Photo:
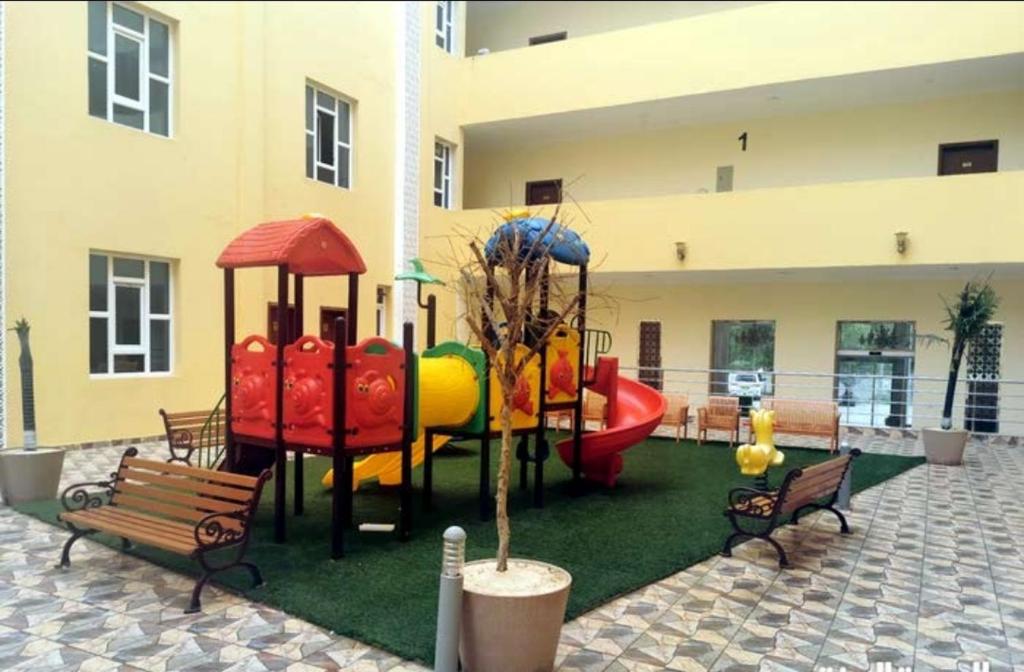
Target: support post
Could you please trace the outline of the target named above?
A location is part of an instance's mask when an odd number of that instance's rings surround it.
[[[226,469],[230,472],[234,472],[236,459],[232,423],[232,348],[235,341],[235,309],[234,268],[224,268],[224,341],[225,363],[224,381],[225,397],[224,403],[225,415],[225,457]]]
[[[458,652],[461,624],[462,606],[464,554],[466,534],[462,528],[453,525],[443,533],[443,559],[440,579],[434,667],[435,672],[458,672]]]
[[[348,289],[347,312],[348,319],[347,328],[347,337],[348,345],[352,346],[356,345],[358,336],[358,295],[359,275],[351,272],[348,276]]]
[[[534,448],[534,478],[533,507],[542,508],[544,504],[543,490],[544,486],[544,464],[549,452],[549,447],[546,434],[547,428],[547,372],[548,368],[547,353],[547,343],[540,351],[540,412],[538,428],[535,435]],[[539,314],[544,324],[548,318],[550,286],[550,267],[545,264],[540,288],[539,307]],[[581,395],[583,388],[578,388]]]
[[[296,516],[303,515],[304,511],[304,451],[296,448],[294,453],[293,476],[294,480],[293,489],[293,509]],[[294,280],[294,296],[295,314],[291,331],[288,335],[288,343],[294,343],[303,333],[304,295],[304,277],[300,274],[296,274]]]
[[[346,447],[345,422],[346,409],[345,388],[347,364],[346,359],[347,351],[344,343],[346,323],[345,317],[338,317],[335,321],[335,341],[333,367],[333,410],[332,445],[332,464],[334,479],[332,492],[331,541],[331,557],[335,560],[344,556],[343,542],[344,528],[347,523],[345,505],[351,492],[350,482],[345,451]]]
[[[286,539],[286,449],[283,434],[283,410],[284,348],[287,340],[288,326],[287,314],[289,277],[287,264],[278,265],[278,336],[276,348],[275,366],[276,376],[275,382],[276,396],[274,419],[275,431],[275,476],[274,535],[276,543],[283,543]]]
[[[436,295],[430,294],[427,300],[427,324],[426,345],[428,349],[435,347],[436,343]]]
[[[583,406],[583,391],[581,388],[576,402],[573,420],[573,449],[572,472],[572,490],[574,494],[580,494],[582,486],[582,470],[581,466],[582,458]],[[587,265],[580,266],[578,290],[579,294],[577,322],[581,337],[585,344],[586,330],[587,267]],[[582,347],[578,360],[578,369],[582,378],[582,374],[585,364],[585,347]],[[594,365],[596,370],[597,361]]]
[[[852,459],[848,466],[842,482],[837,493],[836,504],[836,508],[845,511],[851,511],[851,487],[852,471],[854,464]],[[839,450],[839,455],[849,455],[851,450],[848,440],[844,440],[840,443]]]
[[[430,512],[433,508],[432,496],[433,474],[433,449],[434,433],[430,428],[424,430],[424,458],[423,481],[423,504],[424,510]]]
[[[400,517],[399,526],[399,536],[402,541],[407,541],[410,535],[412,522],[412,452],[414,405],[414,370],[415,364],[413,323],[405,322],[403,328],[403,340],[405,355],[405,379],[403,425],[401,452]],[[424,448],[429,453],[429,446]]]

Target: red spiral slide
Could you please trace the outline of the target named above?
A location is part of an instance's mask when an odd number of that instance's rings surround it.
[[[635,380],[618,376],[618,358],[598,357],[596,371],[588,366],[586,378],[595,381],[587,388],[606,397],[608,406],[608,420],[606,429],[587,433],[582,436],[581,459],[584,476],[589,480],[602,483],[610,487],[614,485],[623,465],[621,452],[649,437],[661,422],[667,406],[665,398],[656,390]],[[556,447],[563,462],[571,467],[573,462],[573,438],[558,442]]]

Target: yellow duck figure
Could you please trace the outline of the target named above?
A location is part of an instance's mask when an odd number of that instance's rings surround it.
[[[736,453],[736,461],[743,475],[752,476],[762,476],[770,466],[775,467],[782,465],[784,461],[784,454],[775,447],[773,439],[774,422],[775,412],[768,410],[751,410],[750,415],[750,422],[755,435],[755,444],[744,444],[738,447]]]

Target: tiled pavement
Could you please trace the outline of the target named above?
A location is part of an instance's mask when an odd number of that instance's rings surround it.
[[[1018,494],[1024,483],[1024,453],[1016,440],[972,441],[966,467],[921,466],[855,497],[851,536],[837,535],[835,520],[819,513],[777,533],[796,567],[779,573],[771,548],[756,540],[740,546],[731,559],[715,557],[587,613],[564,627],[559,653],[559,669],[596,671],[697,670],[874,670],[877,663],[891,662],[893,672],[910,665],[915,672],[986,669],[971,663],[988,661],[991,672],[1024,672],[1024,508]],[[204,596],[204,614],[187,616],[182,613],[191,580],[83,539],[76,547],[76,562],[66,573],[52,568],[66,533],[0,506],[0,670],[344,670],[363,671],[424,669],[364,645],[332,634],[280,612],[213,588]],[[109,474],[121,447],[69,452],[65,469],[66,481],[98,479]],[[871,431],[849,434],[851,443],[867,451],[909,454],[920,453],[912,434]],[[143,446],[143,453],[163,454],[160,446]]]

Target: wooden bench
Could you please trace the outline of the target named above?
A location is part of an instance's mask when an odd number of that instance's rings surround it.
[[[243,567],[251,573],[254,586],[262,584],[262,577],[256,565],[243,560],[251,534],[253,521],[264,483],[272,477],[269,469],[255,477],[140,459],[136,448],[130,447],[123,455],[118,469],[110,481],[71,485],[61,496],[65,511],[59,516],[72,534],[63,547],[59,566],[66,568],[70,563],[69,553],[74,542],[84,536],[98,532],[120,537],[125,550],[136,542],[197,560],[203,572],[194,587],[186,614],[200,611],[200,592],[214,574],[235,567]],[[213,564],[207,554],[231,548],[235,551]]]
[[[166,435],[171,456],[167,463],[180,462],[193,467],[192,459],[194,452],[205,446],[209,446],[215,450],[224,445],[226,426],[223,409],[218,409],[214,415],[214,409],[169,413],[161,408],[159,413],[163,420]]]
[[[740,414],[738,398],[726,396],[709,396],[706,406],[698,408],[698,421],[697,425],[698,431],[698,445],[707,439],[707,433],[710,428],[729,432],[729,442],[730,448],[738,439]]]
[[[770,398],[762,400],[761,409],[775,411],[774,429],[775,433],[824,437],[830,439],[829,449],[832,453],[838,450],[840,416],[837,404],[831,401],[799,400],[777,399]],[[753,443],[753,432],[751,428],[751,443]]]
[[[748,488],[736,488],[729,492],[729,507],[724,511],[735,531],[726,539],[722,552],[723,556],[730,557],[732,547],[736,541],[742,538],[760,538],[772,544],[778,553],[780,567],[789,567],[788,559],[782,546],[769,536],[775,529],[785,523],[784,517],[791,514],[790,522],[797,524],[801,515],[810,510],[822,509],[833,512],[839,519],[842,533],[849,534],[850,529],[843,514],[834,508],[840,487],[849,470],[853,458],[861,454],[859,449],[853,449],[850,453],[809,467],[793,469],[787,473],[780,488],[774,491],[765,491]],[[758,521],[745,529],[740,521]]]

